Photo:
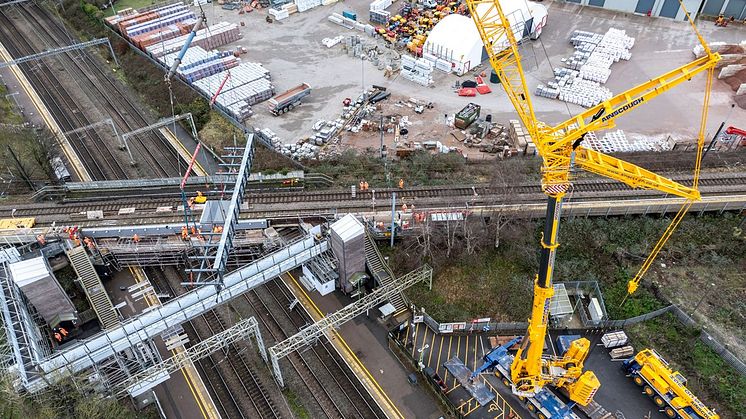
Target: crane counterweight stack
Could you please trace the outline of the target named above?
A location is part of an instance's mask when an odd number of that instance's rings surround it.
[[[574,168],[580,168],[627,184],[636,188],[652,189],[683,198],[686,202],[658,243],[629,288],[630,294],[636,289],[640,279],[677,226],[693,201],[701,198],[696,181],[689,187],[620,159],[583,147],[582,142],[586,132],[614,128],[615,119],[644,105],[657,96],[703,72],[708,74],[699,133],[697,158],[694,163],[695,179],[698,178],[705,132],[710,89],[714,68],[720,57],[711,51],[697,30],[688,13],[687,17],[705,51],[703,57],[636,86],[576,115],[565,122],[552,126],[537,120],[521,64],[516,35],[523,33],[525,24],[516,13],[506,17],[499,0],[465,0],[485,47],[489,60],[519,117],[529,133],[542,159],[542,190],[548,197],[545,224],[541,240],[541,254],[539,270],[534,282],[534,295],[528,330],[510,366],[510,376],[515,393],[524,396],[538,394],[546,384],[566,390],[572,400],[583,405],[588,404],[601,384],[591,371],[583,372],[583,363],[590,349],[588,339],[578,339],[576,347],[561,357],[543,355],[543,349],[549,317],[549,306],[553,291],[552,282],[563,198],[571,186],[570,171]]]

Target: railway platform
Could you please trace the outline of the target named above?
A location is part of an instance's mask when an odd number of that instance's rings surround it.
[[[2,70],[0,74],[4,76],[10,74],[17,82],[19,87],[23,90],[24,96],[38,113],[39,118],[32,118],[40,120],[55,136],[67,160],[71,165],[77,181],[86,182],[93,180],[74,150],[63,134],[63,131],[24,74],[17,65],[14,65]],[[0,42],[0,60],[7,62],[13,59],[11,55],[4,46]],[[29,118],[33,116],[28,114],[24,117]]]
[[[376,322],[375,316],[371,315],[372,319],[361,316],[345,324],[332,334],[331,341],[353,371],[358,376],[389,418],[440,418],[443,414],[433,402],[432,398],[426,394],[422,388],[410,385],[407,380],[407,373],[393,354],[388,350],[386,340],[387,331]],[[315,293],[307,294],[292,275],[286,275],[282,277],[316,321],[323,317],[323,313],[331,313],[345,306],[349,301],[342,301],[335,293],[322,297]]]
[[[220,417],[209,393],[193,365],[189,365],[178,373],[171,375],[170,379],[154,388],[159,405],[167,417],[216,419]],[[137,268],[120,271],[111,280],[106,282],[105,286],[115,305],[125,304],[117,310],[121,316],[125,318],[134,316],[159,303],[158,297],[151,292],[144,293],[142,298],[134,298],[127,288],[147,280],[141,269]],[[184,348],[169,351],[161,338],[155,338],[155,344],[164,359],[171,356],[175,356]]]

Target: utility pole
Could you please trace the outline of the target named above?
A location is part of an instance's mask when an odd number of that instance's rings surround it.
[[[396,192],[392,192],[391,222],[391,226],[390,247],[393,248],[394,246],[395,233],[396,219]]]

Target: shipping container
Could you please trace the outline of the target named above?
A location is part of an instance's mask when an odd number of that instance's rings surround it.
[[[454,122],[455,127],[463,130],[467,128],[480,116],[481,106],[473,103],[470,103],[461,110],[456,114]]]

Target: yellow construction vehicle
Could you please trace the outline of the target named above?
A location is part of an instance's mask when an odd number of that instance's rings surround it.
[[[521,64],[516,35],[521,36],[524,27],[512,17],[508,20],[497,0],[465,0],[480,35],[491,64],[517,113],[530,135],[542,160],[542,190],[548,197],[545,225],[540,243],[542,247],[539,270],[535,278],[533,304],[528,328],[511,365],[512,391],[519,396],[530,397],[549,384],[566,390],[572,400],[582,405],[587,405],[600,385],[592,371],[581,371],[590,346],[587,339],[580,339],[570,354],[561,358],[544,355],[543,349],[549,317],[550,300],[554,292],[552,282],[562,202],[571,185],[570,170],[579,168],[623,182],[633,187],[652,189],[683,198],[687,200],[629,287],[630,294],[636,289],[640,279],[690,206],[692,201],[700,199],[698,184],[701,157],[703,148],[710,89],[715,65],[721,57],[711,51],[686,13],[705,52],[703,57],[632,88],[553,127],[537,120]],[[698,139],[698,150],[694,164],[694,181],[692,186],[686,186],[617,158],[583,147],[582,142],[587,132],[612,128],[616,118],[646,103],[657,96],[703,72],[707,78]]]
[[[653,400],[656,405],[664,411],[669,418],[697,419],[719,419],[719,415],[704,405],[686,386],[687,380],[680,372],[672,370],[667,362],[655,351],[651,349],[646,349],[639,352],[635,357],[623,362],[622,368],[633,380],[636,385],[643,388],[643,392]]]

